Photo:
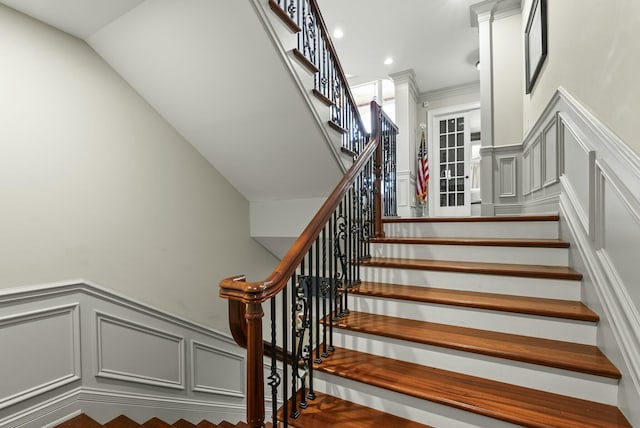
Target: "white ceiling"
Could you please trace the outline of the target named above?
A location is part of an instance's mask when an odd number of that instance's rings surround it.
[[[317,0],[330,33],[339,27],[344,31],[344,38],[333,41],[346,74],[354,75],[350,79],[351,85],[386,78],[389,74],[414,69],[416,76],[416,82],[421,93],[480,80],[475,64],[478,59],[478,29],[471,27],[469,6],[477,0]],[[391,56],[394,60],[392,65],[383,65],[384,58]]]
[[[62,30],[79,38],[84,39],[114,20],[143,2],[145,0],[0,0],[0,2],[12,8]]]
[[[171,124],[241,193],[251,201],[305,198],[327,196],[342,175],[341,168],[327,141],[319,131],[319,125],[249,0],[0,0],[4,3],[66,32],[82,37],[144,98]]]

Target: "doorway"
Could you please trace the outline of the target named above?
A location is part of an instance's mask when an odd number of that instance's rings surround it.
[[[470,170],[471,148],[471,113],[479,108],[479,103],[462,106],[452,107],[429,111],[429,118],[428,122],[430,130],[429,159],[433,174],[429,184],[429,194],[433,196],[429,202],[429,211],[434,216],[471,216],[471,189]]]

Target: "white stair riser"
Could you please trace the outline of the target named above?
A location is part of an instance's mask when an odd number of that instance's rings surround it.
[[[461,410],[451,407],[434,403],[384,389],[353,381],[329,374],[315,371],[314,386],[316,390],[353,402],[421,423],[440,428],[518,428],[516,425]]]
[[[545,391],[608,404],[617,405],[617,381],[607,378],[504,359],[450,349],[344,330],[338,328],[334,333],[334,346],[351,349],[441,369]]]
[[[520,238],[543,239],[557,239],[559,235],[559,226],[557,221],[545,221],[541,222],[478,222],[428,223],[384,223],[384,230],[387,237],[451,237],[470,238],[474,237],[491,238]]]
[[[408,285],[424,286],[473,291],[514,295],[571,300],[580,300],[580,281],[547,279],[494,275],[410,269],[403,269],[363,266],[361,270],[361,277],[363,281],[368,281]]]
[[[450,325],[556,340],[592,345],[596,345],[596,324],[591,322],[567,320],[556,318],[471,308],[379,298],[350,294],[348,309],[355,311]]]
[[[377,243],[371,245],[371,253],[373,257],[381,257],[415,259],[429,259],[478,262],[528,264],[535,265],[568,266],[568,249],[564,248],[509,247],[489,246],[443,245],[408,244],[385,244]]]

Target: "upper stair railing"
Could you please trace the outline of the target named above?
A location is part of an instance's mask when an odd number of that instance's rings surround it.
[[[301,61],[306,62],[307,68],[315,72],[314,94],[330,108],[330,118],[329,125],[334,129],[342,133],[342,148],[354,155],[358,155],[363,149],[367,141],[368,134],[360,116],[344,72],[317,4],[316,0],[269,0],[270,6],[298,36],[298,47],[294,53]]]
[[[248,282],[244,276],[227,278],[220,282],[220,296],[229,300],[229,321],[232,334],[237,343],[247,349],[247,423],[253,428],[264,426],[265,411],[264,390],[265,357],[270,357],[268,381],[271,391],[272,425],[288,427],[290,418],[296,418],[314,397],[314,364],[319,364],[333,352],[333,322],[349,312],[348,295],[352,287],[360,283],[360,265],[362,260],[370,257],[369,240],[374,235],[383,236],[381,218],[388,204],[382,200],[384,178],[394,175],[383,170],[384,162],[393,162],[395,154],[385,153],[394,145],[396,128],[372,101],[372,119],[374,132],[356,160],[276,268],[264,281]],[[267,302],[270,319],[268,341],[264,342],[262,319],[264,315],[262,303]]]

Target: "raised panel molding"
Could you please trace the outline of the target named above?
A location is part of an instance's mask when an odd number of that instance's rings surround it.
[[[0,318],[0,380],[0,410],[81,379],[81,368],[79,310],[78,302],[65,305],[15,314]]]
[[[102,313],[96,311],[97,339],[97,377],[107,378],[178,389],[185,389],[184,366],[184,338],[127,320]]]
[[[500,182],[500,197],[517,197],[516,174],[517,156],[507,156],[498,158],[499,171],[500,177],[499,184]]]
[[[528,149],[524,151],[523,156],[523,195],[529,195],[531,192],[531,161],[530,150]]]
[[[547,187],[557,182],[558,178],[558,128],[557,123],[559,119],[557,115],[556,115],[549,121],[542,134],[543,148],[543,187]]]
[[[576,211],[584,229],[588,232],[589,236],[594,240],[595,181],[595,168],[596,152],[585,141],[585,137],[577,129],[577,125],[570,119],[560,112],[559,116],[560,128],[560,147],[563,157],[567,161],[564,165],[561,180],[568,197],[572,200],[572,204],[576,207]]]
[[[541,141],[543,136],[538,136],[532,145],[530,150],[531,156],[531,187],[532,193],[542,188],[542,145]]]
[[[191,341],[191,382],[193,391],[244,398],[245,396],[245,374],[246,370],[245,357],[242,355],[215,348],[196,341]],[[215,378],[210,375],[217,374]]]
[[[396,175],[397,201],[398,207],[404,207],[415,206],[415,197],[413,197],[412,191],[415,187],[415,178],[410,171],[398,171]]]

